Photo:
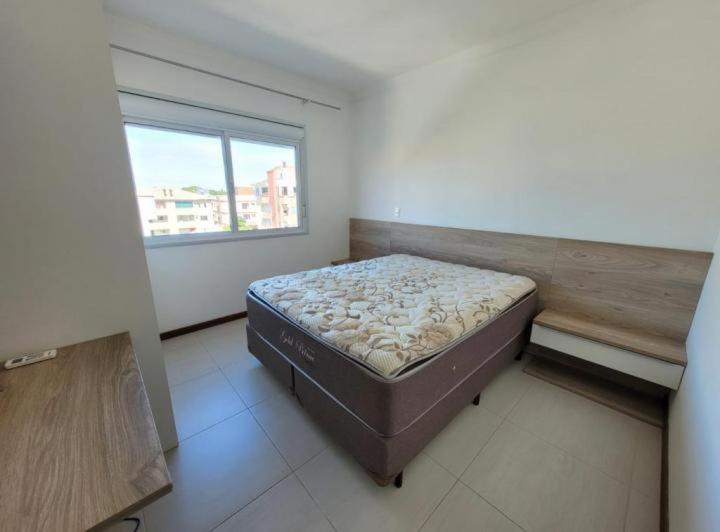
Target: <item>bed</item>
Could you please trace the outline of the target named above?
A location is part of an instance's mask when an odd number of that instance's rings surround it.
[[[478,404],[481,389],[522,352],[528,340],[529,326],[537,308],[536,283],[525,277],[406,255],[393,255],[253,282],[247,291],[248,348],[297,398],[304,408],[361,464],[378,484],[402,486],[404,466],[468,403]]]

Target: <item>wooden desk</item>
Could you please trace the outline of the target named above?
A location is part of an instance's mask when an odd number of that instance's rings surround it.
[[[0,368],[0,529],[16,531],[74,531],[98,529],[137,510],[170,491],[172,486],[142,380],[128,333],[123,333],[59,349],[55,359],[7,371]]]

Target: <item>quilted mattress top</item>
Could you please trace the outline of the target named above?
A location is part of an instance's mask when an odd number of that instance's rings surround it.
[[[280,276],[254,282],[248,288],[270,306],[316,337],[384,377],[393,378],[409,366],[436,354],[487,324],[535,288],[535,283],[526,277],[406,255],[397,254],[359,262]]]

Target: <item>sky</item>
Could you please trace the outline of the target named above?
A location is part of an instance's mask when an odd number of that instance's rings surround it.
[[[221,138],[191,133],[171,131],[128,124],[126,131],[134,179],[138,188],[157,186],[182,187],[195,185],[207,189],[226,190],[222,153]],[[285,162],[289,165],[295,165],[294,147],[273,146],[245,141],[231,139],[231,150],[235,185],[251,185],[265,179],[266,171]]]

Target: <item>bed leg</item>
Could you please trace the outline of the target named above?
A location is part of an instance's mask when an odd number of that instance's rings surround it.
[[[480,400],[481,394],[477,394],[472,401],[473,405],[478,406],[480,402]]]
[[[402,471],[395,477],[394,482],[394,484],[396,488],[401,488],[403,484],[403,471]]]

